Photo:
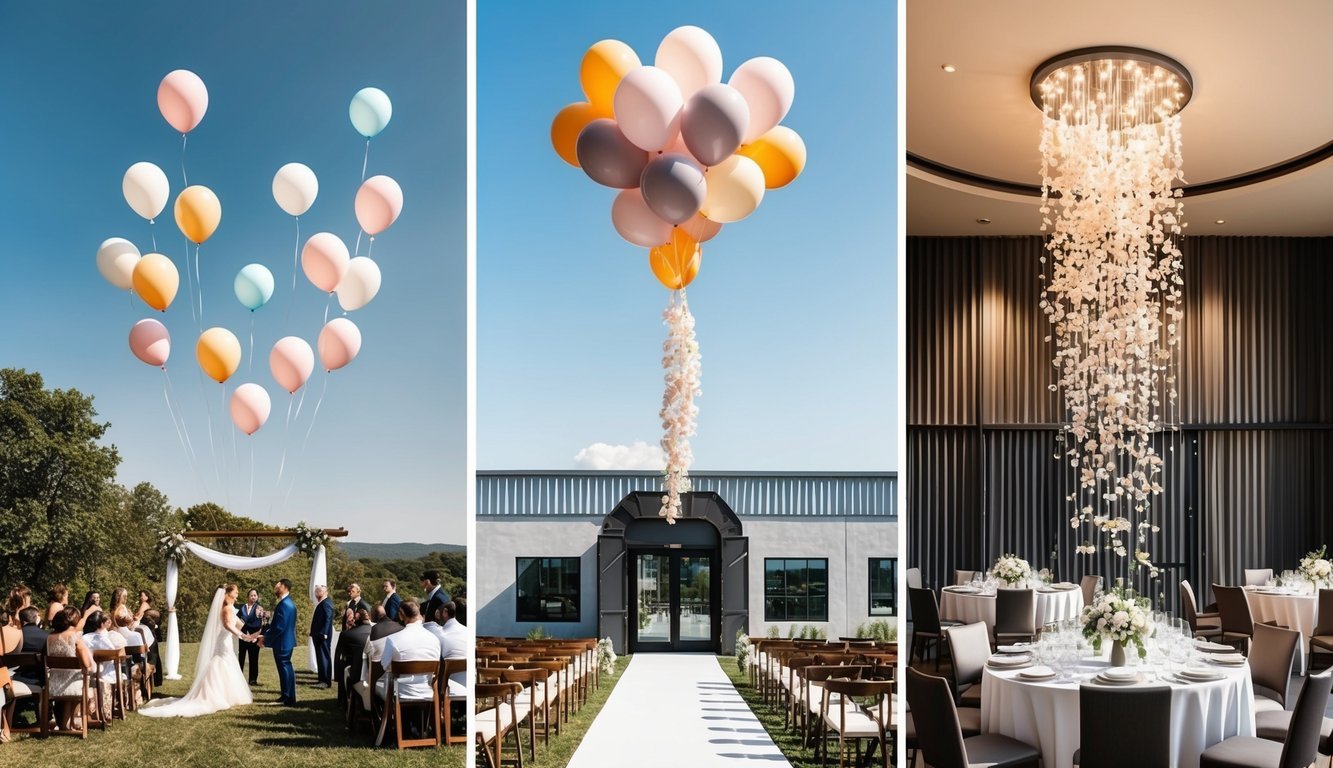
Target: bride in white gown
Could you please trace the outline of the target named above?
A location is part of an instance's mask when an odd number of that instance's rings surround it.
[[[237,585],[227,584],[217,590],[211,605],[208,619],[201,639],[193,682],[187,694],[182,698],[155,699],[139,708],[142,715],[152,717],[193,717],[205,715],[236,706],[252,704],[253,698],[247,682],[238,663],[235,640],[243,637],[233,606],[237,593]]]

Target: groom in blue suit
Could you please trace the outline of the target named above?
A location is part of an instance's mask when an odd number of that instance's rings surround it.
[[[295,643],[296,609],[290,596],[291,582],[285,578],[278,581],[273,587],[277,601],[270,623],[269,629],[261,636],[260,642],[273,650],[279,678],[281,693],[278,703],[290,706],[296,705],[295,684],[295,675],[291,659]]]

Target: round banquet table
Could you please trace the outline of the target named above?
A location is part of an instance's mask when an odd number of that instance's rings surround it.
[[[1083,659],[1074,679],[1064,682],[1049,681],[1033,682],[1017,677],[1019,670],[985,668],[982,684],[981,727],[983,733],[1003,734],[1035,746],[1041,751],[1045,768],[1071,768],[1073,755],[1080,742],[1079,685],[1110,665],[1104,659]],[[1169,684],[1172,689],[1170,735],[1172,766],[1197,768],[1201,753],[1210,746],[1234,735],[1255,736],[1254,701],[1248,664],[1239,667],[1213,666],[1223,675],[1222,680],[1188,684],[1151,680],[1141,684],[1149,686]]]
[[[946,587],[941,590],[940,615],[942,619],[966,623],[984,622],[992,630],[995,622],[996,602],[995,593],[975,593],[957,592],[956,588]],[[1084,606],[1082,590],[1076,587],[1071,589],[1037,589],[1035,596],[1035,623],[1038,628],[1051,623],[1078,617]]]
[[[1316,625],[1318,599],[1316,595],[1290,593],[1267,588],[1254,588],[1246,587],[1245,592],[1254,622],[1274,623],[1300,632],[1300,651],[1297,663],[1299,674],[1305,675],[1306,658],[1309,652],[1308,641]]]

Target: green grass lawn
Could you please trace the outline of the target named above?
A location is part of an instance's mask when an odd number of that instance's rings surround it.
[[[103,766],[242,766],[273,765],[282,768],[321,767],[340,764],[362,766],[438,766],[462,768],[469,748],[461,744],[449,748],[404,750],[373,748],[364,720],[354,735],[348,735],[334,689],[313,688],[314,674],[306,671],[306,649],[302,644],[292,656],[297,673],[297,707],[280,707],[273,704],[280,692],[271,652],[262,652],[260,685],[254,688],[255,704],[197,718],[152,719],[130,712],[126,720],[113,722],[106,732],[90,730],[86,744],[75,737],[38,738],[19,735],[12,744],[0,745],[0,763],[7,765],[72,766],[94,762]],[[188,679],[166,683],[157,693],[164,696],[181,696],[188,690],[198,645],[183,644],[180,668]]]
[[[523,731],[524,766],[535,768],[565,768],[608,698],[632,656],[622,656],[617,659],[614,673],[610,675],[602,674],[600,687],[590,692],[587,704],[561,726],[560,734],[551,736],[549,745],[542,744],[540,733],[537,738],[537,753],[535,761],[527,748],[527,730]],[[507,766],[514,754],[512,737],[508,737],[504,746],[504,758]],[[479,757],[478,765],[482,764]]]

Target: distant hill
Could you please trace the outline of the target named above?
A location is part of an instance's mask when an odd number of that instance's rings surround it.
[[[438,552],[448,553],[465,552],[467,548],[463,545],[449,544],[424,544],[411,542],[397,543],[373,543],[345,542],[339,541],[339,545],[350,559],[372,558],[378,560],[412,560]]]

